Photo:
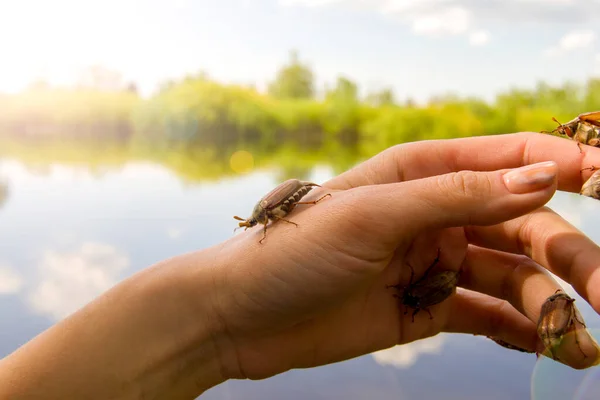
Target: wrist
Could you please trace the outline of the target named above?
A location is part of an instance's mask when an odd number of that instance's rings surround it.
[[[220,329],[209,299],[214,294],[210,253],[201,252],[174,258],[157,264],[125,280],[74,314],[56,324],[4,359],[0,364],[0,381],[5,382],[0,388],[0,397],[26,398],[40,396],[47,398],[137,398],[142,394],[155,398],[194,398],[210,388],[224,381],[217,343]]]
[[[214,307],[216,273],[220,270],[215,263],[214,248],[202,251],[178,256],[159,263],[142,272],[131,282],[132,286],[140,289],[145,311],[151,318],[148,328],[152,330],[152,339],[154,357],[147,359],[143,369],[151,369],[157,366],[164,369],[163,373],[157,372],[164,380],[164,394],[165,398],[196,397],[205,391],[227,380],[221,364],[223,328]],[[149,382],[156,382],[156,376],[152,373],[147,376]]]

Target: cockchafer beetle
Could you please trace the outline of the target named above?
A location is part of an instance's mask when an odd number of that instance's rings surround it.
[[[572,120],[562,125],[555,117],[551,119],[559,125],[554,131],[541,131],[541,133],[557,133],[561,135],[564,135],[576,142],[579,148],[580,152],[582,152],[581,144],[585,144],[596,147],[600,147],[600,111],[594,111],[581,114]]]
[[[407,264],[411,270],[411,274],[408,286],[403,287],[399,284],[395,285],[387,285],[388,288],[392,287],[401,291],[402,295],[394,295],[396,298],[400,299],[403,305],[414,309],[412,316],[413,323],[415,315],[422,309],[428,312],[430,319],[434,319],[428,308],[443,301],[454,293],[458,281],[459,275],[459,271],[449,271],[449,270],[437,272],[429,276],[430,271],[436,266],[440,258],[440,249],[438,248],[437,256],[433,262],[427,269],[422,277],[413,283],[414,275],[414,269],[408,264]],[[405,309],[404,316],[409,312]]]
[[[552,296],[548,297],[542,306],[539,320],[537,326],[537,332],[544,345],[550,352],[553,359],[558,360],[554,350],[561,342],[566,334],[573,333],[575,341],[584,357],[588,357],[582,349],[577,336],[578,330],[576,326],[576,322],[582,325],[585,330],[586,326],[581,315],[574,303],[575,299],[571,297],[559,288]]]
[[[525,353],[535,353],[535,351],[527,350],[511,344],[500,339],[489,336],[486,337],[490,339],[499,345],[508,349],[514,350]]]
[[[598,170],[593,173],[583,185],[580,191],[580,195],[582,195],[600,200],[600,170],[596,167],[591,167],[583,170]]]
[[[246,219],[234,215],[234,219],[241,221],[238,228],[245,227],[244,231],[260,223],[264,225],[263,234],[263,238],[258,242],[261,243],[266,238],[267,226],[269,220],[275,222],[279,220],[298,226],[298,224],[283,218],[288,214],[299,204],[314,204],[331,195],[329,193],[314,201],[306,202],[298,201],[305,196],[314,187],[322,187],[315,183],[293,179],[289,179],[280,184],[262,198],[256,204],[250,217]]]

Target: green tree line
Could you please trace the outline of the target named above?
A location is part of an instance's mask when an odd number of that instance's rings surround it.
[[[341,154],[339,164],[345,166],[353,160],[366,157],[394,144],[425,139],[460,137],[553,129],[552,117],[565,122],[582,112],[600,109],[600,79],[591,79],[581,84],[569,83],[554,87],[541,82],[532,89],[511,89],[499,94],[491,103],[475,98],[447,96],[432,99],[425,105],[417,106],[411,102],[397,102],[391,88],[360,97],[357,85],[346,77],[340,76],[334,84],[317,95],[313,70],[292,51],[288,61],[278,72],[264,94],[250,86],[222,84],[201,73],[166,83],[149,99],[140,98],[131,84],[118,90],[104,90],[96,87],[56,88],[38,84],[16,95],[0,95],[0,141],[41,144],[46,142],[94,143],[93,152],[104,147],[129,146],[168,160],[174,165],[186,165],[200,158],[223,164],[214,174],[227,170],[229,157],[236,149],[249,149],[259,160],[274,159],[284,162],[280,154],[321,154],[326,158]],[[204,166],[198,173],[207,173]],[[288,168],[300,168],[297,163]]]

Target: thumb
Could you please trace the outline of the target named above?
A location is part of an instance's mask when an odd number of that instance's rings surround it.
[[[492,225],[521,216],[542,206],[550,200],[556,190],[558,168],[555,162],[551,161],[526,166],[514,169],[485,172],[463,171],[392,184],[371,186],[377,193],[373,195],[378,199],[372,202],[372,212],[379,215],[373,215],[375,221],[388,221],[395,225],[399,231],[407,228],[416,230],[435,229],[450,227],[472,225]]]

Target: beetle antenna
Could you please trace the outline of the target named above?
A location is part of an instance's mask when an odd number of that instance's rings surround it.
[[[555,117],[552,117],[552,120],[558,124],[560,128],[562,125]]]
[[[562,124],[554,117],[552,117],[552,120],[558,124],[559,126],[555,129],[551,131],[542,131],[542,133],[552,133],[557,132],[562,126],[563,128],[563,124]]]
[[[238,228],[240,227],[244,227],[248,228],[252,226],[249,221],[248,219],[244,219],[240,217],[236,216],[234,216],[234,219],[241,221]]]

